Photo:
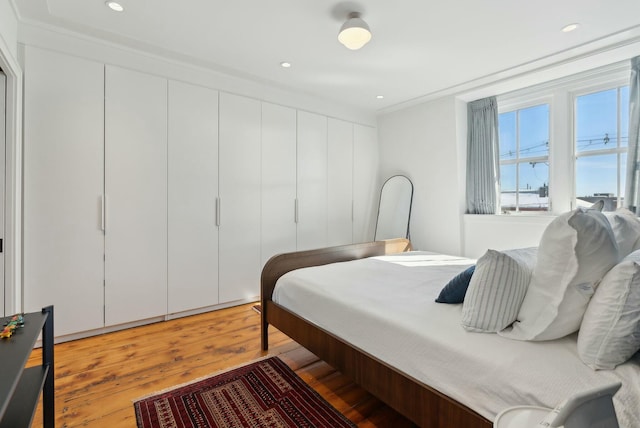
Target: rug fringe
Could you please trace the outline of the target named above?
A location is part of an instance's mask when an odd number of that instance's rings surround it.
[[[240,368],[245,366],[251,364],[265,360],[273,357],[277,357],[277,354],[269,354],[255,359],[248,362],[238,364],[234,366],[218,370],[218,371],[207,374],[181,384],[171,386],[155,392],[147,394],[136,399],[132,400],[133,403],[144,400],[153,396],[165,393],[169,391],[193,384],[214,376]]]

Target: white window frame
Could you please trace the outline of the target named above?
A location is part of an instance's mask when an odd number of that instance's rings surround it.
[[[498,96],[498,114],[541,104],[548,103],[550,115],[549,122],[550,133],[549,138],[549,211],[531,212],[509,212],[508,215],[557,215],[575,208],[576,204],[576,182],[575,167],[576,163],[575,134],[575,100],[577,96],[628,84],[630,70],[628,60],[611,65],[504,94]]]
[[[591,94],[614,89],[629,85],[628,78],[626,81],[618,80],[614,80],[601,84],[585,87],[570,93],[572,104],[573,130],[572,139],[574,147],[574,158],[577,162],[577,158],[613,154],[617,155],[618,172],[621,166],[620,163],[620,155],[627,153],[629,147],[620,147],[617,143],[615,148],[588,151],[578,154],[577,147],[575,147],[577,128],[576,130],[575,116],[578,97]],[[617,187],[621,192],[618,193],[618,205],[619,207],[625,190],[620,188],[620,177],[618,173],[617,182]],[[576,190],[577,186],[576,174],[574,172],[574,195],[572,208],[575,208],[575,202],[578,195]],[[620,115],[617,114],[616,132],[618,136],[621,135],[621,126]],[[620,109],[620,94],[617,90],[617,109]]]
[[[552,144],[551,140],[552,118],[552,103],[553,97],[547,95],[538,97],[530,97],[503,102],[498,101],[498,115],[509,112],[521,110],[546,104],[549,106],[549,152],[548,156],[541,156],[526,158],[526,161],[532,161],[536,162],[545,161],[551,165],[551,148]],[[524,213],[532,215],[548,214],[551,210],[551,198],[549,194],[549,209],[545,211],[519,211],[519,197],[520,193],[518,188],[519,178],[519,174],[516,174],[516,211],[508,211],[509,214],[515,214]],[[525,162],[521,160],[519,155],[517,158],[504,161],[499,161],[500,165],[512,164],[517,165]],[[547,184],[551,190],[550,181]],[[549,173],[551,176],[551,168],[549,168]],[[518,171],[518,167],[516,165],[516,171]],[[519,148],[519,140],[518,145]]]

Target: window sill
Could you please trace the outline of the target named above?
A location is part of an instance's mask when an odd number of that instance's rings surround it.
[[[547,212],[542,213],[520,212],[519,213],[501,214],[464,214],[464,221],[470,223],[498,223],[507,222],[522,223],[526,222],[540,224],[547,224],[557,217],[559,215]]]

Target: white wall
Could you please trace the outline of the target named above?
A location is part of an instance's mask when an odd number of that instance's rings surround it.
[[[411,238],[415,249],[434,251],[449,254],[478,258],[489,248],[498,250],[536,246],[546,226],[555,217],[549,216],[506,215],[465,215],[466,159],[466,103],[452,95],[378,117],[378,134],[382,180],[394,174],[405,174],[414,182],[414,197],[411,224]]]
[[[411,224],[411,236],[414,248],[475,258],[480,257],[488,248],[499,250],[537,246],[546,225],[555,217],[551,216],[513,215],[465,215],[466,158],[467,119],[465,102],[453,96],[449,96],[391,113],[379,117],[378,138],[380,146],[381,172],[383,179],[393,174],[405,174],[414,182],[414,201]]]
[[[0,49],[2,50],[2,54],[6,56],[10,56],[15,60],[17,57],[17,20],[12,6],[10,0],[0,0]]]
[[[501,250],[531,247],[537,246],[546,227],[555,216],[517,215],[464,215],[463,225],[464,229],[464,255],[471,258],[480,258],[488,249]]]
[[[380,116],[378,120],[378,139],[380,146],[380,170],[382,181],[395,174],[402,174],[408,176],[414,184],[414,195],[410,231],[414,248],[450,254],[458,254],[462,252],[461,246],[462,214],[460,202],[460,173],[458,160],[461,156],[456,125],[456,112],[458,105],[454,97],[450,96],[399,111]]]

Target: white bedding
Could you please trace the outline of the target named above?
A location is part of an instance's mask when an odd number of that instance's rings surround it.
[[[434,302],[442,287],[454,276],[476,261],[424,252],[411,252],[397,255],[378,257],[291,271],[279,279],[273,294],[274,301],[316,325],[329,331],[370,354],[449,396],[491,420],[504,408],[517,405],[533,405],[551,408],[574,393],[619,381],[624,384],[614,398],[618,419],[622,428],[640,428],[640,355],[636,354],[630,361],[610,371],[595,371],[583,364],[577,356],[576,334],[549,342],[525,342],[507,339],[494,334],[473,333],[465,331],[461,325],[461,305],[438,304]]]

